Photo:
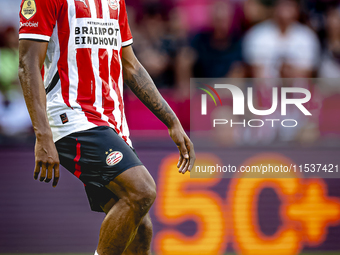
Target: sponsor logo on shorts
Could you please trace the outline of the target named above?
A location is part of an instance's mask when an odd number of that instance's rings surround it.
[[[29,19],[34,16],[37,11],[36,5],[34,0],[25,0],[22,6],[21,12],[22,16],[28,20]]]
[[[106,161],[107,165],[112,166],[117,164],[123,159],[123,155],[122,153],[118,151],[113,151],[115,152],[111,152],[106,158]]]
[[[38,27],[38,22],[25,22],[27,23],[20,22],[20,27]]]

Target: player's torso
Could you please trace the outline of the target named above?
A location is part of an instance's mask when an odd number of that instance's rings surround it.
[[[100,112],[105,107],[103,100],[118,100],[122,95],[123,84],[122,79],[122,64],[121,60],[122,38],[121,32],[122,22],[120,15],[126,15],[125,10],[121,12],[121,5],[119,0],[60,0],[63,1],[57,21],[49,44],[48,51],[49,56],[47,62],[51,61],[52,66],[57,67],[61,80],[61,84],[64,101],[68,106],[75,108],[80,107],[90,112],[91,108],[98,108]],[[47,80],[51,82],[54,71],[52,69]]]
[[[45,66],[50,67],[48,71],[49,78],[45,79],[45,87],[49,87],[49,82],[53,80],[52,76],[58,71],[60,79],[60,88],[47,95],[47,111],[51,113],[51,126],[56,126],[59,130],[64,129],[70,123],[60,123],[59,115],[65,113],[68,121],[77,124],[83,123],[88,127],[93,124],[97,126],[108,125],[113,126],[118,133],[127,133],[127,128],[123,128],[125,121],[123,106],[123,85],[121,56],[122,42],[122,33],[120,28],[124,27],[121,15],[126,15],[126,11],[121,11],[121,5],[119,0],[63,0],[65,4],[61,8],[49,45],[48,56]]]
[[[127,141],[128,130],[124,113],[123,94],[122,59],[122,47],[132,44],[132,36],[128,24],[125,0],[22,0],[20,15],[20,23],[19,38],[49,42],[42,72],[47,96],[47,113],[55,141],[73,132],[84,130],[96,126],[110,126]]]

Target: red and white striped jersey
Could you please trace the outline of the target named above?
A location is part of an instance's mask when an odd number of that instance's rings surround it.
[[[124,113],[122,61],[121,62],[122,47],[131,45],[133,40],[128,23],[125,0],[23,0],[21,5],[19,39],[37,40],[49,42],[42,72],[47,98],[47,112],[54,139],[56,141],[71,133],[88,129],[98,126],[111,126],[130,146],[129,132]]]

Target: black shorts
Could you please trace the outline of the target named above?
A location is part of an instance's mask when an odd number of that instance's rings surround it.
[[[101,126],[87,130],[73,133],[59,140],[55,143],[58,152],[61,165],[81,180],[84,184],[91,208],[94,211],[103,212],[101,206],[105,205],[110,199],[116,196],[104,186],[111,181],[121,173],[128,169],[142,164],[134,150],[110,127]]]

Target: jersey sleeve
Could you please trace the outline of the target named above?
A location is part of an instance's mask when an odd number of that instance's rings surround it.
[[[125,47],[130,45],[133,43],[133,39],[130,28],[128,22],[128,18],[126,8],[125,0],[120,0],[120,4],[119,23],[121,33],[122,41],[122,47]]]
[[[49,41],[56,23],[57,11],[57,0],[22,0],[19,14],[20,18],[19,39],[29,39],[34,40]]]

